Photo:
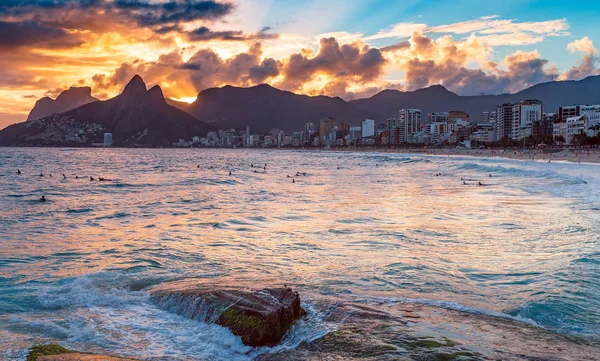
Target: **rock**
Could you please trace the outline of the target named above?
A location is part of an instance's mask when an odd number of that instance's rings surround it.
[[[136,360],[117,357],[104,355],[98,355],[83,353],[81,353],[67,349],[59,345],[53,344],[49,344],[47,345],[42,345],[34,346],[27,357],[26,361],[136,361]]]
[[[298,347],[275,353],[269,353],[258,356],[257,361],[307,361],[330,360],[359,361],[396,361],[400,360],[423,361],[463,361],[470,360],[539,361],[587,361],[598,360],[600,349],[597,344],[580,339],[575,339],[524,323],[515,320],[451,310],[421,304],[407,303],[383,304],[377,303],[369,304],[339,303],[337,310],[330,315],[326,321],[338,324],[337,330],[313,341],[301,343]]]
[[[299,294],[290,288],[268,288],[260,289],[220,288],[209,285],[187,284],[176,283],[161,286],[151,292],[154,300],[163,307],[189,318],[195,319],[202,322],[213,322],[229,329],[235,335],[240,336],[244,344],[255,347],[264,346],[273,346],[280,342],[283,337],[290,328],[304,313],[301,307]]]

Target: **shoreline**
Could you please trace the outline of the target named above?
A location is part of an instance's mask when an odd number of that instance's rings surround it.
[[[370,148],[366,149],[356,148],[350,149],[323,149],[324,151],[357,152],[374,152],[400,154],[423,155],[443,157],[443,156],[454,157],[476,157],[490,159],[494,158],[524,161],[544,162],[575,163],[600,164],[600,150],[595,149],[591,150],[577,150],[565,149],[554,152],[545,152],[541,151],[527,152],[520,150],[513,150],[503,149],[499,150],[493,149],[434,149],[411,148],[403,149],[379,148]],[[301,148],[305,150],[308,148]]]

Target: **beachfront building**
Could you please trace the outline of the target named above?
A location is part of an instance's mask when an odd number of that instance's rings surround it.
[[[588,119],[586,115],[581,115],[579,116],[570,117],[566,119],[566,134],[565,139],[567,144],[573,144],[574,136],[582,134],[587,134],[588,127]]]
[[[313,135],[314,135],[315,131],[314,123],[313,122],[303,123],[303,138],[302,142],[305,143],[309,142]]]
[[[294,146],[300,146],[304,144],[304,132],[302,131],[292,132],[292,137],[291,144]]]
[[[447,122],[432,122],[427,125],[429,129],[430,139],[430,143],[438,143],[446,141],[449,137],[454,129],[454,124],[450,124]]]
[[[557,142],[559,138],[563,138],[566,142],[567,136],[567,123],[565,122],[557,122],[553,124],[553,139],[556,143]]]
[[[375,135],[375,121],[371,119],[366,119],[362,121],[361,126],[361,134],[362,138],[367,138],[376,136]]]
[[[494,111],[485,111],[483,112],[482,113],[480,119],[478,123],[486,124],[490,124],[490,123],[495,125],[496,121],[496,112]]]
[[[395,133],[398,143],[393,144],[406,143],[414,143],[414,134],[418,132],[420,128],[421,114],[421,109],[401,109],[399,112],[399,125],[397,130]]]
[[[112,133],[104,133],[103,146],[106,147],[111,147],[113,144],[113,137]]]
[[[558,113],[548,113],[543,115],[541,120],[532,122],[532,135],[537,138],[544,137],[553,137],[553,129],[554,123],[558,122]]]
[[[361,137],[362,133],[362,128],[360,127],[350,127],[349,132],[349,141],[353,144],[355,144],[357,140]]]
[[[325,145],[330,135],[331,130],[334,126],[335,127],[337,128],[338,122],[333,118],[328,117],[330,118],[324,118],[320,120],[319,129],[319,135],[320,145]]]
[[[600,104],[596,105],[586,105],[580,104],[578,105],[572,105],[559,107],[558,117],[560,122],[565,122],[567,118],[574,117],[582,115],[586,115],[592,113],[600,112]]]
[[[528,137],[532,135],[532,127],[533,122],[541,120],[543,113],[543,103],[538,100],[526,100],[516,103],[507,103],[498,106],[496,112],[496,130],[498,139],[506,138],[510,138],[514,140],[519,140]]]
[[[495,124],[491,123],[478,123],[475,128],[472,132],[470,136],[470,141],[487,142],[492,142],[496,140]]]
[[[470,122],[470,115],[464,111],[460,110],[456,110],[448,112],[447,121],[452,123],[456,123],[460,122],[461,123],[465,123],[469,124]]]
[[[436,112],[429,114],[429,123],[443,123],[448,122],[448,112]]]

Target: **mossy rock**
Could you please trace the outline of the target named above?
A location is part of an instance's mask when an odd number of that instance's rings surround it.
[[[443,343],[439,341],[434,339],[430,339],[429,337],[424,337],[420,338],[416,341],[412,343],[412,346],[422,348],[432,348],[449,347],[453,347],[457,345],[458,345],[458,343],[448,339],[444,339],[445,342]]]
[[[437,361],[445,361],[466,360],[471,360],[476,356],[474,353],[463,351],[459,351],[461,352],[449,353],[437,353],[434,360]]]
[[[37,345],[32,347],[31,350],[26,359],[26,361],[37,361],[38,357],[43,356],[57,355],[64,354],[74,353],[74,351],[65,348],[59,345],[55,344],[50,344],[46,345]]]

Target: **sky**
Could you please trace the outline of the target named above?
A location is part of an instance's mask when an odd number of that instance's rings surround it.
[[[408,91],[439,84],[460,95],[495,94],[518,91],[538,83],[555,80],[576,80],[600,73],[597,47],[600,42],[600,1],[511,0],[210,0],[0,0],[0,129],[12,123],[24,121],[36,101],[45,96],[53,98],[71,86],[89,86],[96,98],[105,99],[116,96],[136,73],[150,86],[160,85],[166,97],[191,103],[203,89],[227,85],[248,86],[266,83],[281,89],[303,94],[337,96],[348,100],[371,96],[384,89]]]

